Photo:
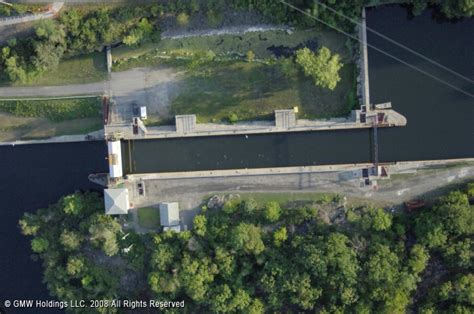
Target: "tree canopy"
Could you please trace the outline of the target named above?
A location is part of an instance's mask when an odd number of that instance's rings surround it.
[[[264,313],[269,312],[404,313],[410,310],[425,313],[470,313],[474,308],[472,296],[473,288],[472,220],[474,212],[469,201],[470,186],[464,190],[454,191],[440,198],[432,205],[411,213],[401,212],[393,214],[380,208],[360,207],[347,210],[341,223],[330,225],[317,214],[321,203],[296,204],[292,205],[272,201],[263,204],[251,199],[232,198],[223,206],[204,210],[194,218],[194,226],[190,230],[177,233],[170,231],[139,235],[129,231],[123,231],[117,218],[103,215],[102,199],[95,193],[77,193],[63,198],[57,203],[34,214],[26,214],[20,222],[21,232],[32,237],[31,250],[43,260],[45,282],[53,295],[60,299],[119,298],[141,298],[145,295],[158,299],[183,300],[197,313],[222,312]],[[130,288],[130,278],[137,278],[132,290]],[[443,234],[443,240],[439,241],[434,234]],[[277,208],[278,215],[267,215]],[[337,202],[337,198],[333,197],[326,202]]]
[[[325,47],[321,47],[317,53],[313,53],[309,48],[302,48],[296,52],[296,63],[302,67],[304,74],[313,78],[315,85],[332,90],[336,88],[337,84],[341,79],[339,75],[339,71],[343,65],[340,61],[340,56],[336,54],[332,55],[329,49]]]

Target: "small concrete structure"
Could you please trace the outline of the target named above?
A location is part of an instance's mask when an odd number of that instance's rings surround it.
[[[162,226],[163,226],[165,231],[169,229],[175,229],[177,228],[170,228],[173,227],[178,227],[178,229],[180,224],[179,209],[179,203],[175,202],[164,202],[159,204],[160,214],[160,222]]]
[[[145,106],[141,106],[140,109],[140,117],[142,120],[146,120],[147,118],[147,107]]]
[[[112,62],[113,64],[112,58],[111,47],[110,45],[106,47],[106,51],[107,69],[108,73],[111,74],[112,70]]]
[[[129,196],[128,189],[124,188],[116,188],[114,189],[104,189],[104,195],[105,213],[108,215],[118,215],[127,214],[129,209]]]
[[[275,110],[275,126],[278,128],[288,128],[295,127],[296,125],[296,117],[295,110],[293,109],[290,109],[286,110]]]
[[[175,118],[176,132],[179,133],[191,133],[195,131],[196,127],[196,115],[176,115]]]
[[[181,230],[181,229],[180,225],[176,225],[176,226],[163,227],[163,231],[169,231],[180,232]]]
[[[111,179],[119,178],[123,176],[122,163],[121,144],[120,140],[115,140],[113,141],[108,141],[108,152],[109,170],[109,174]]]

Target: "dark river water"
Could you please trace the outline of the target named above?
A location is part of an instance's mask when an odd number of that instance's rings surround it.
[[[474,157],[474,99],[440,83],[376,51],[369,49],[369,55],[371,102],[380,102],[391,101],[395,109],[407,117],[408,123],[406,127],[381,130],[379,142],[379,156],[382,161],[424,160]],[[474,18],[461,20],[463,22],[435,22],[431,19],[430,12],[409,21],[405,21],[407,13],[403,10],[393,7],[375,9],[368,11],[368,26],[469,78],[474,81]],[[474,85],[413,55],[368,32],[368,42],[430,73],[443,80],[474,94]]]
[[[34,299],[48,299],[47,289],[42,283],[41,264],[30,259],[31,252],[28,239],[20,234],[17,224],[24,212],[32,212],[58,200],[61,196],[79,190],[100,188],[87,180],[88,173],[107,171],[105,143],[100,142],[59,144],[0,147],[0,194],[1,198],[0,259],[0,308],[5,299],[25,298]],[[392,101],[394,109],[407,116],[408,124],[405,128],[381,129],[379,133],[379,161],[418,160],[474,157],[474,99],[459,93],[377,52],[369,50],[370,82],[372,102]],[[134,141],[133,146],[134,172],[202,170],[209,169],[271,167],[339,163],[367,162],[371,160],[371,136],[369,130],[321,132],[240,136],[148,141]],[[404,8],[386,7],[368,11],[368,25],[474,80],[474,18],[456,23],[433,21],[429,12],[412,20],[408,20]],[[438,69],[390,44],[385,43],[369,34],[369,42],[414,64],[449,82],[474,93],[473,86],[446,72]]]
[[[50,299],[46,288],[42,283],[42,274],[40,262],[33,262],[31,258],[30,239],[20,234],[18,223],[24,212],[31,212],[55,202],[62,196],[78,190],[100,189],[100,187],[88,181],[88,174],[99,171],[107,171],[107,165],[105,159],[107,148],[103,142],[87,143],[56,144],[46,145],[28,145],[4,146],[0,147],[0,194],[1,198],[0,209],[1,218],[0,223],[0,308],[5,300],[22,299]],[[38,313],[36,308],[32,313]],[[13,312],[10,308],[8,313]]]

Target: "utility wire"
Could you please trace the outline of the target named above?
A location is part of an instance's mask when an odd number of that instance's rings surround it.
[[[456,71],[451,69],[428,57],[412,49],[389,37],[367,26],[366,27],[367,30],[397,46],[402,48],[427,61],[467,81],[474,84],[474,80],[471,79],[463,75]],[[330,7],[325,4],[318,1],[319,0],[314,0],[315,3],[342,17],[361,27],[361,23],[354,19]]]
[[[466,95],[474,99],[474,95],[456,86],[433,75],[405,61],[369,43],[364,43],[369,47],[411,68],[429,77]],[[343,34],[356,40],[362,43],[363,42],[359,38],[340,29],[312,15],[289,3],[283,0],[278,0],[283,4],[309,17],[326,25],[327,26],[332,28]]]

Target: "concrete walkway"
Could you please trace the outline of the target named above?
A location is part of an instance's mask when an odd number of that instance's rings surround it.
[[[99,130],[97,131],[91,132],[87,134],[75,135],[68,135],[58,136],[50,138],[44,139],[28,140],[24,140],[5,142],[0,142],[0,146],[13,146],[17,145],[36,144],[60,143],[78,142],[91,141],[104,140],[104,130]]]
[[[450,185],[468,181],[474,179],[474,164],[472,159],[468,162],[463,163],[459,160],[445,161],[406,162],[391,166],[392,172],[391,180],[379,180],[379,186],[377,191],[367,187],[361,187],[360,176],[354,176],[356,171],[352,169],[339,169],[331,171],[300,173],[271,173],[254,175],[250,173],[248,175],[211,177],[207,176],[190,178],[167,176],[166,174],[153,176],[133,176],[131,181],[125,183],[130,190],[131,199],[136,207],[141,207],[153,205],[166,201],[180,202],[181,216],[183,223],[191,227],[193,217],[200,211],[199,207],[204,197],[216,194],[269,193],[296,193],[300,192],[321,193],[337,193],[342,195],[372,202],[378,202],[390,205],[400,205],[402,202],[430,195],[435,195]],[[146,196],[140,196],[135,188],[138,181],[145,182]]]
[[[8,17],[0,19],[0,26],[6,26],[18,24],[31,22],[43,19],[53,18],[62,8],[64,6],[64,2],[54,2],[50,5],[48,10],[42,13],[36,14],[29,14],[17,16]]]

